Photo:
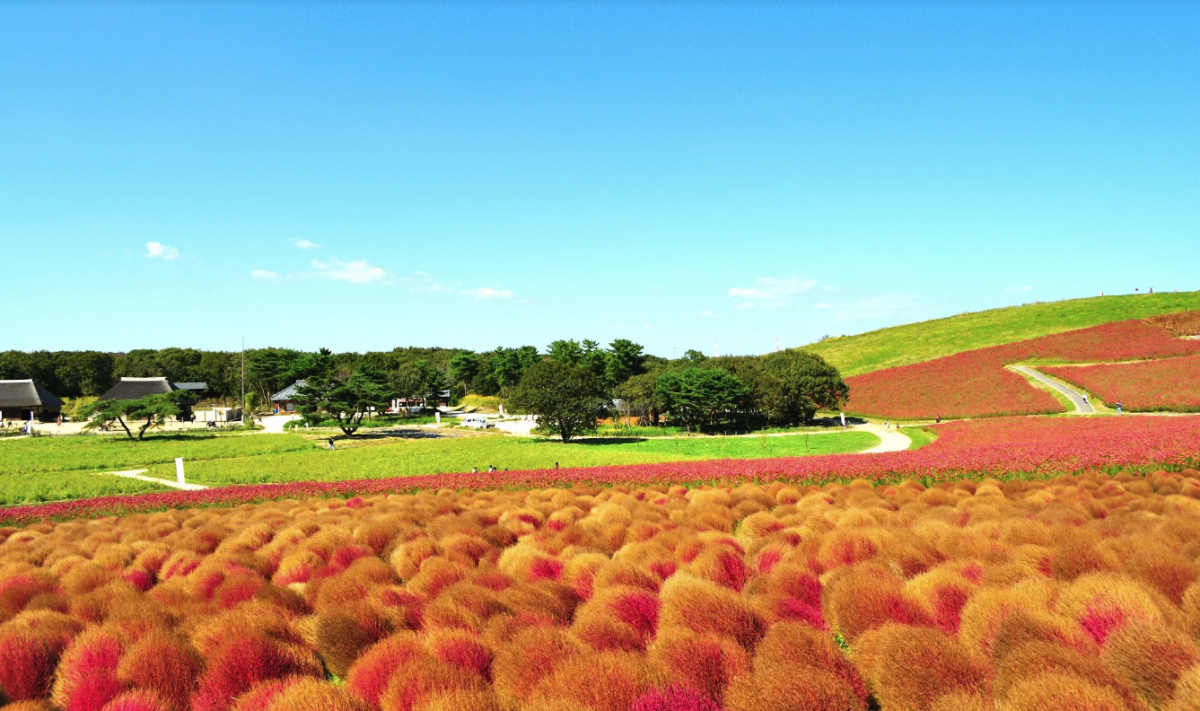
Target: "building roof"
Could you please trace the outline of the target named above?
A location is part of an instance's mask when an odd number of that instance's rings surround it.
[[[207,389],[207,382],[175,382],[174,385],[176,389],[196,392],[200,392]]]
[[[17,407],[60,406],[64,404],[62,400],[30,379],[25,380],[0,380],[0,407]]]
[[[306,380],[299,380],[294,383],[283,390],[271,396],[271,401],[275,402],[284,401],[290,401],[295,399],[298,389],[306,384]]]
[[[100,400],[134,400],[156,394],[163,394],[180,389],[164,377],[154,377],[138,378],[124,377],[98,399]]]

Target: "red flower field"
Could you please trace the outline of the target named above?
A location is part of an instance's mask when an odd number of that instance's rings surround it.
[[[723,483],[731,485],[766,480],[806,483],[859,479],[875,482],[892,482],[913,478],[935,483],[965,477],[1031,475],[1042,476],[1109,468],[1196,464],[1200,458],[1200,416],[1169,417],[1041,418],[1021,417],[952,422],[933,427],[939,437],[933,444],[917,450],[873,455],[852,454],[772,459],[703,461],[551,470],[451,474],[334,482],[313,482],[223,487],[200,491],[117,496],[0,509],[0,524],[19,525],[47,519],[84,518],[185,507],[220,506],[275,499],[363,495],[449,489],[541,488],[582,484],[627,485]]]
[[[846,379],[852,391],[846,412],[899,419],[930,419],[939,414],[944,418],[1060,413],[1064,409],[1052,395],[1031,386],[1021,375],[1004,369],[1007,364],[1027,362],[1103,362],[1166,358],[1200,353],[1200,341],[1177,338],[1162,327],[1137,320],[1108,324],[1005,345],[965,352],[927,362],[878,371]]]
[[[1169,359],[1125,364],[1104,364],[1083,366],[1042,368],[1044,372],[1081,387],[1100,397],[1105,403],[1121,402],[1124,409],[1132,411],[1200,411],[1200,354]]]

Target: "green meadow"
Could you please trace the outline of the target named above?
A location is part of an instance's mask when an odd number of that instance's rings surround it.
[[[485,472],[489,465],[508,470],[553,468],[556,463],[563,468],[729,458],[733,459],[800,456],[857,452],[877,446],[879,438],[866,432],[837,432],[824,434],[775,436],[660,439],[585,439],[564,444],[553,440],[522,438],[501,435],[439,439],[391,440],[372,446],[344,447],[334,451],[324,449],[195,462],[187,467],[188,481],[214,485],[316,480],[362,479],[471,471],[473,467]],[[172,466],[153,466],[150,474],[173,477]]]

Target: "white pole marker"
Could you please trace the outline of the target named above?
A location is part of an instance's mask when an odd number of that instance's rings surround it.
[[[179,484],[185,483],[184,462],[183,458],[175,458],[176,475],[176,479]]]

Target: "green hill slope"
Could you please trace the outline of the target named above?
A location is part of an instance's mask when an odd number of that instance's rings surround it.
[[[843,376],[852,376],[887,368],[921,362],[964,351],[1008,343],[1107,323],[1181,311],[1200,310],[1200,292],[1183,292],[1099,297],[1042,303],[963,314],[947,318],[888,328],[852,336],[830,339],[803,348],[819,354],[840,369]]]

